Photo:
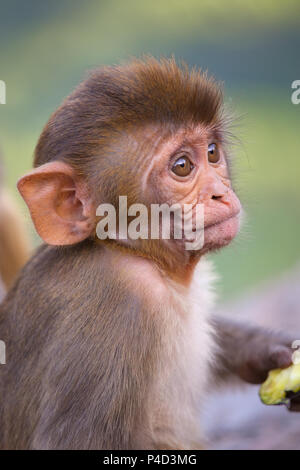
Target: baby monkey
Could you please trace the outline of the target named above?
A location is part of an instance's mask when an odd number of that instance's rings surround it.
[[[18,188],[28,206],[37,231],[45,243],[26,266],[0,308],[0,337],[6,344],[8,365],[1,367],[1,447],[7,449],[200,449],[204,443],[198,411],[212,380],[234,374],[252,383],[262,382],[271,368],[288,366],[291,362],[291,351],[284,337],[211,317],[213,275],[205,254],[228,244],[238,232],[241,205],[232,187],[229,168],[230,154],[227,144],[226,118],[220,86],[203,72],[176,65],[174,60],[146,58],[120,66],[101,68],[93,72],[63,103],[49,120],[36,147],[34,169],[19,181]],[[204,214],[204,241],[199,249],[186,250],[186,237],[165,239],[160,229],[158,238],[114,236],[101,241],[97,235],[98,206],[110,203],[118,211],[119,196],[127,196],[128,205],[141,204],[147,208],[154,204],[190,206],[190,219],[194,225],[201,207]],[[174,222],[170,233],[174,235]]]

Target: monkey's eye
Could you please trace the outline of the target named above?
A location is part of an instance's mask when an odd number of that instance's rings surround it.
[[[209,163],[218,163],[220,159],[220,153],[218,148],[216,144],[213,143],[208,146],[208,159]]]
[[[188,157],[184,155],[177,159],[173,165],[172,168],[173,174],[174,172],[177,176],[184,177],[189,175],[194,167],[194,166],[191,162]]]

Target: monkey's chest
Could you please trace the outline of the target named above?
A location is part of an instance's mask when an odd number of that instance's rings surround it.
[[[153,384],[153,400],[150,401],[156,405],[152,409],[150,418],[154,441],[163,448],[198,448],[199,443],[202,439],[199,423],[199,414],[209,375],[209,364],[213,349],[213,343],[212,332],[206,314],[197,303],[187,303],[189,311],[180,307],[179,302],[170,313],[176,320],[167,332],[156,379]]]

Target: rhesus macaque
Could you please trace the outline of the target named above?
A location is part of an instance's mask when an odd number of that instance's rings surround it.
[[[37,231],[45,242],[25,268],[0,309],[0,335],[7,345],[7,365],[1,368],[1,447],[8,449],[200,449],[204,443],[197,413],[216,370],[221,379],[226,373],[234,373],[251,382],[264,380],[269,369],[291,364],[291,352],[286,341],[279,336],[213,319],[210,312],[213,304],[211,267],[204,255],[228,244],[238,232],[241,205],[232,188],[229,169],[230,152],[226,144],[226,122],[220,86],[201,72],[177,66],[174,60],[149,59],[97,70],[72,93],[52,116],[43,131],[36,148],[34,169],[19,181],[18,187],[28,206]],[[204,204],[205,240],[201,250],[187,251],[184,239],[98,239],[96,210],[101,203],[109,203],[117,208],[120,195],[127,196],[129,204],[193,204],[193,221],[198,202]]]
[[[14,282],[20,270],[29,258],[29,244],[25,232],[20,213],[15,206],[4,187],[3,182],[3,167],[0,161],[0,301],[5,290],[9,289]]]

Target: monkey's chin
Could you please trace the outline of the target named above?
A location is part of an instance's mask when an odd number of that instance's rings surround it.
[[[235,237],[239,231],[240,225],[240,219],[239,215],[235,215],[223,221],[218,222],[209,226],[204,229],[204,243],[203,250],[206,252],[218,249],[229,244]]]

